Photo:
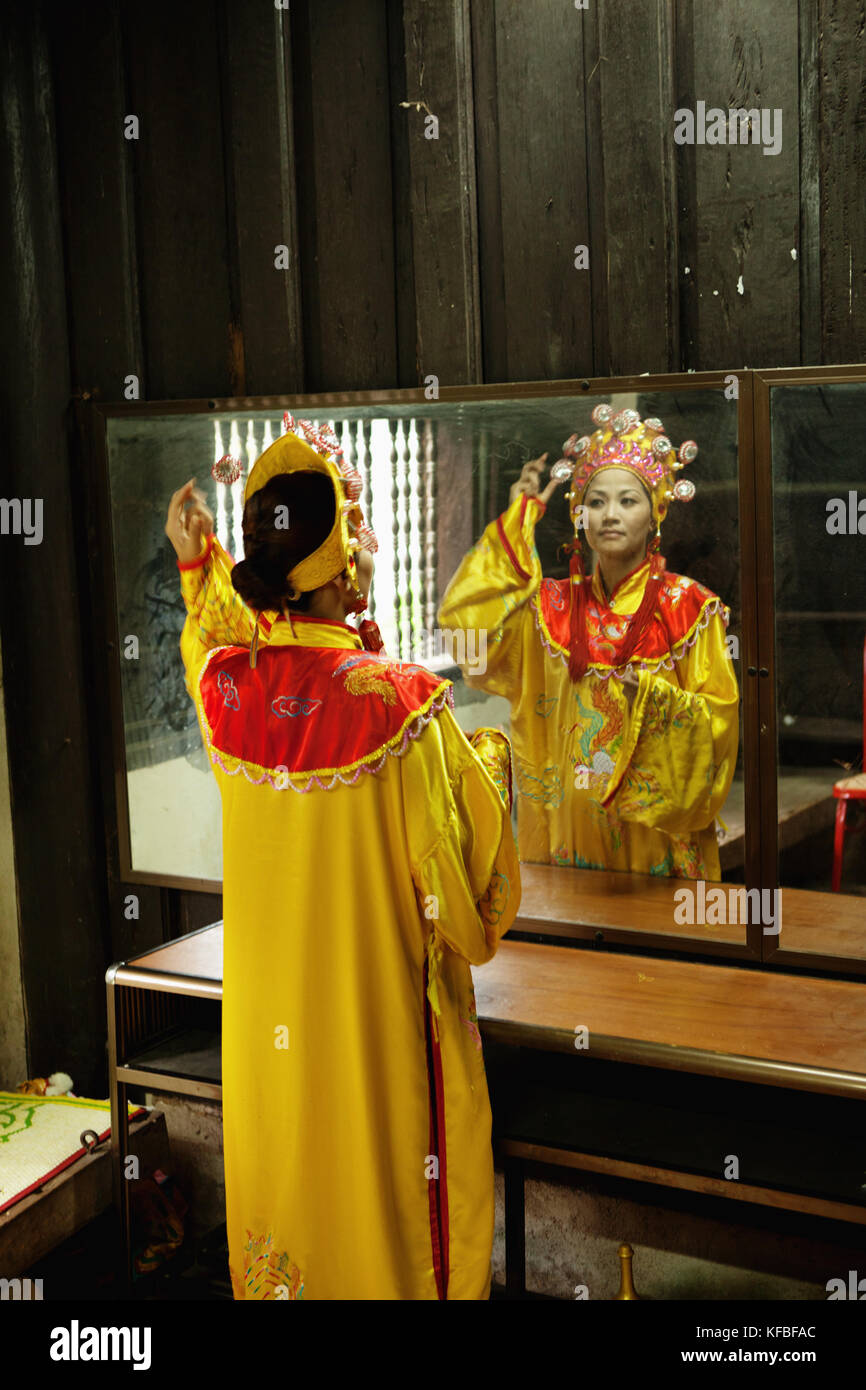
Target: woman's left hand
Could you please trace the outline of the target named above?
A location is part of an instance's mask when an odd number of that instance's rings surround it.
[[[639,676],[632,671],[628,671],[620,678],[630,710],[639,687]]]
[[[183,564],[197,560],[202,552],[204,539],[214,531],[214,517],[206,503],[205,494],[193,485],[196,479],[192,478],[181,488],[172,495],[168,509],[165,531],[175,550],[179,560]],[[188,501],[190,506],[185,510]]]

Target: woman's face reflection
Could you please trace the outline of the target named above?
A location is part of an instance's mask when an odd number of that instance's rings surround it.
[[[588,544],[602,562],[607,559],[618,561],[638,560],[644,556],[652,525],[652,513],[648,494],[632,473],[624,469],[611,467],[604,469],[592,480],[583,498],[585,525]]]

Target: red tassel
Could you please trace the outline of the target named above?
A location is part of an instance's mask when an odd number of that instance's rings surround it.
[[[575,541],[569,567],[570,582],[569,586],[570,598],[570,639],[569,672],[571,680],[575,683],[582,678],[588,664],[589,656],[586,615],[586,592],[587,583],[584,577],[579,547],[579,543]]]
[[[623,666],[628,663],[640,639],[652,620],[656,607],[666,568],[665,558],[657,554],[652,557],[650,570],[641,604],[631,618],[622,648],[617,654],[615,666]]]
[[[589,649],[586,616],[586,590],[588,581],[583,578],[579,552],[576,548],[570,560],[571,594],[569,674],[574,683],[582,678],[589,663]],[[621,647],[611,662],[612,666],[621,667],[628,663],[640,639],[652,620],[666,571],[666,562],[663,556],[655,554],[652,559],[643,597],[640,606],[632,616]],[[575,585],[574,576],[581,576],[581,582]]]
[[[361,637],[364,648],[372,653],[378,653],[384,651],[384,644],[377,624],[368,618],[360,622],[358,630]]]

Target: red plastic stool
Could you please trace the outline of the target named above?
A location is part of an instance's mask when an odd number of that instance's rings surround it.
[[[850,801],[866,801],[866,770],[841,779],[834,784],[833,795],[837,800],[831,890],[835,892],[840,891],[844,842],[846,831],[852,829],[846,825],[847,808]],[[866,640],[864,640],[864,721],[863,758],[862,767],[866,769]]]

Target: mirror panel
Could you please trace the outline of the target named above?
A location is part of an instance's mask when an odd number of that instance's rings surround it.
[[[524,862],[556,864],[603,871],[608,924],[637,925],[622,884],[611,881],[627,869],[638,878],[687,878],[743,884],[745,864],[745,814],[742,719],[739,703],[740,564],[738,510],[738,407],[721,391],[695,388],[598,396],[581,395],[475,403],[470,408],[474,428],[458,440],[458,448],[472,452],[479,534],[509,507],[509,492],[526,462],[547,453],[548,468],[559,458],[566,438],[594,433],[591,410],[601,400],[616,410],[633,409],[642,417],[659,417],[675,447],[688,438],[699,442],[698,458],[688,470],[697,494],[689,506],[674,502],[663,524],[661,549],[669,571],[702,584],[731,608],[731,620],[723,656],[734,676],[725,716],[734,720],[735,765],[727,797],[719,812],[718,869],[711,868],[713,854],[687,830],[645,835],[639,796],[658,803],[670,790],[653,777],[653,754],[643,763],[643,733],[628,774],[634,786],[623,818],[599,805],[598,784],[591,781],[596,759],[603,774],[612,770],[604,741],[616,725],[616,714],[607,720],[607,697],[597,699],[583,687],[572,691],[550,679],[550,664],[521,652],[522,692],[519,702],[512,693],[512,720],[503,722],[513,741],[521,858]],[[747,914],[743,898],[719,892],[710,904],[707,893],[694,889],[692,902],[681,901],[682,916],[662,928],[718,940],[746,942]],[[564,582],[557,601],[567,604],[570,543],[575,533],[564,488],[554,493],[533,534],[543,577]],[[477,570],[480,593],[486,564],[495,564],[504,544],[495,525],[481,540],[481,554],[467,558],[455,584],[461,596],[452,603],[468,615],[475,610],[465,594]],[[689,734],[679,741],[679,731],[664,740],[678,739],[679,754],[701,760],[693,775],[711,780],[718,749]],[[670,806],[664,816],[669,827],[683,822],[682,807]],[[539,714],[548,724],[543,740],[535,731]],[[457,426],[439,418],[439,438]],[[661,818],[654,810],[646,823],[653,831]],[[588,760],[589,786],[577,783]],[[448,596],[444,624],[455,622]],[[568,717],[561,719],[562,701],[568,701]],[[502,632],[516,620],[510,614]],[[517,546],[512,526],[507,537]],[[467,650],[473,633],[465,632]]]
[[[738,520],[737,407],[721,389],[689,388],[610,395],[556,394],[493,399],[296,408],[295,413],[332,426],[364,480],[362,506],[380,542],[370,604],[389,653],[402,660],[416,660],[455,679],[455,718],[468,733],[481,724],[497,725],[513,736],[511,701],[464,682],[436,614],[453,574],[484,531],[507,508],[509,491],[525,462],[547,452],[552,464],[569,436],[591,432],[590,411],[600,401],[661,418],[674,446],[691,437],[700,450],[688,473],[698,491],[689,505],[674,503],[663,525],[661,550],[669,570],[703,584],[731,608],[727,651],[739,685],[740,579]],[[205,410],[188,414],[147,415],[143,411],[106,418],[107,447],[120,650],[137,638],[138,657],[120,661],[132,871],[150,876],[219,882],[222,874],[220,804],[184,681],[177,642],[184,618],[174,553],[164,535],[165,513],[171,493],[194,474],[215,516],[217,535],[236,560],[242,558],[241,521],[244,482],[255,459],[282,431],[282,409],[222,413]],[[722,879],[742,884],[744,859],[743,743],[741,730],[730,793],[720,815],[719,853]],[[563,489],[556,491],[535,535],[544,578],[561,579],[569,574],[565,545],[574,534]],[[704,922],[699,915],[690,933],[744,942],[746,928],[717,915]],[[242,460],[243,474],[230,489],[212,480],[210,466],[227,452]],[[637,926],[624,908],[623,926]]]
[[[863,561],[866,512],[862,442],[866,428],[866,383],[829,383],[820,385],[773,385],[770,392],[776,616],[775,640],[778,764],[778,867],[785,922],[792,924],[787,940],[797,948],[859,957],[866,955],[866,845],[857,830],[866,824],[866,779],[864,775],[864,640],[866,636],[866,596]],[[814,928],[805,936],[796,924],[804,911],[811,923],[825,917],[833,939],[815,940]],[[841,809],[845,822],[839,853],[839,889],[833,893],[835,825]],[[801,891],[790,896],[791,914],[785,909],[785,887]],[[834,789],[850,792],[848,798],[834,795]],[[800,893],[817,895],[812,903]]]

